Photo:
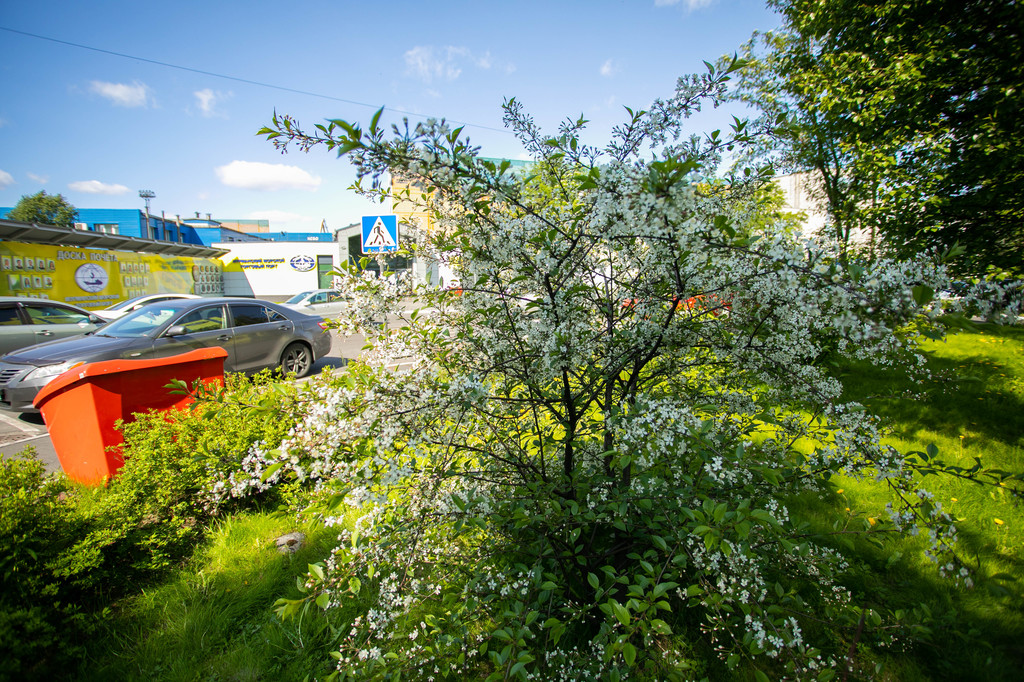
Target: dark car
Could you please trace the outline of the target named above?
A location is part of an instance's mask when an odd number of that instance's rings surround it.
[[[63,340],[35,345],[0,358],[0,409],[22,412],[36,412],[31,402],[40,389],[60,374],[80,364],[105,360],[167,357],[210,346],[219,346],[228,351],[224,371],[253,373],[266,368],[275,368],[301,376],[308,374],[316,360],[330,352],[331,338],[320,325],[323,320],[267,301],[235,298],[173,300],[150,304],[109,323],[96,331]]]
[[[9,353],[18,349],[48,341],[79,335],[91,331],[104,324],[105,320],[88,311],[69,304],[43,299],[24,297],[5,297],[0,297],[0,354]]]

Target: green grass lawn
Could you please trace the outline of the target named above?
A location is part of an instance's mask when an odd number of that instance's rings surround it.
[[[299,597],[295,579],[305,575],[308,565],[325,557],[335,534],[322,529],[297,528],[293,519],[272,513],[251,513],[226,519],[213,529],[207,544],[167,582],[117,604],[101,647],[90,649],[92,657],[76,680],[226,680],[234,681],[323,679],[332,669],[328,652],[334,635],[320,609],[311,609],[302,620],[282,622],[273,611],[273,604],[279,597]],[[307,533],[308,545],[293,554],[279,554],[273,540],[296,529]]]
[[[861,541],[852,544],[863,562],[855,573],[858,584],[880,604],[899,609],[923,604],[939,621],[910,651],[895,651],[885,663],[890,679],[1019,679],[1024,652],[1024,510],[1012,498],[1009,489],[941,476],[927,476],[921,484],[955,518],[974,586],[969,589],[938,577],[934,565],[923,556],[924,540],[881,541],[878,545]],[[952,333],[945,341],[925,343],[930,376],[918,384],[899,372],[882,372],[870,367],[849,367],[844,379],[848,398],[859,400],[885,419],[887,442],[902,451],[924,451],[931,443],[937,447],[939,461],[970,468],[979,458],[984,466],[1016,472],[1024,470],[1024,330],[983,325],[977,332]],[[853,524],[862,523],[867,509],[877,509],[883,497],[874,482],[845,480],[836,482],[836,503]]]
[[[90,647],[90,661],[77,679],[219,680],[316,679],[329,675],[339,617],[333,626],[315,607],[300,621],[281,622],[272,610],[278,597],[299,597],[295,582],[310,563],[324,559],[334,536],[330,531],[305,528],[311,544],[295,555],[279,555],[273,545],[274,537],[296,529],[294,519],[268,513],[251,513],[222,520],[190,562],[161,585],[121,601],[112,609],[105,640]],[[864,648],[852,679],[929,680],[962,679],[1018,679],[1024,660],[1024,588],[1024,511],[1014,503],[1007,489],[930,476],[922,482],[942,505],[956,516],[975,584],[970,589],[938,577],[935,566],[923,556],[924,540],[898,539],[886,534],[836,536],[853,558],[848,584],[868,608],[906,611],[911,623],[915,613],[929,612],[935,621],[926,629],[909,627],[912,637],[899,637],[882,658]],[[987,466],[1016,471],[1024,468],[1024,330],[983,326],[980,331],[955,333],[944,342],[926,343],[931,377],[918,384],[901,374],[856,366],[846,368],[847,397],[864,403],[884,418],[890,443],[902,450],[925,450],[930,443],[938,447],[940,460],[970,467],[977,457]],[[822,529],[870,526],[883,498],[875,482],[834,479],[833,495],[792,501],[814,516]],[[887,632],[868,632],[858,642],[876,645]]]

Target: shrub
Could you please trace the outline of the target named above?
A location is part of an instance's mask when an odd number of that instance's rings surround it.
[[[0,674],[0,679],[45,679],[84,652],[80,636],[89,629],[90,620],[81,609],[79,592],[68,585],[57,573],[56,568],[61,558],[82,535],[87,523],[76,510],[72,493],[63,477],[46,475],[44,467],[30,449],[18,456],[0,459],[0,660],[4,661]]]
[[[71,487],[64,476],[45,476],[43,465],[30,454],[0,461],[0,656],[6,661],[0,676],[9,675],[14,679],[47,678],[84,654],[83,636],[92,632],[111,603],[140,582],[148,583],[189,556],[206,531],[209,521],[224,510],[211,490],[234,470],[256,443],[277,443],[291,426],[281,415],[290,411],[295,389],[261,378],[251,381],[240,375],[229,375],[225,390],[204,393],[194,409],[137,415],[136,421],[123,425],[125,465],[105,489]]]
[[[135,420],[123,425],[125,463],[94,510],[96,528],[78,543],[63,565],[68,575],[98,585],[136,575],[141,577],[170,568],[190,553],[192,548],[203,536],[209,519],[221,512],[217,496],[211,493],[217,483],[237,468],[255,443],[277,443],[290,427],[286,414],[295,390],[265,377],[252,381],[241,375],[227,375],[225,389],[199,393],[200,401],[189,409],[138,414]]]

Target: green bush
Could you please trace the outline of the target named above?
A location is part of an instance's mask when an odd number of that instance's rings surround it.
[[[123,424],[125,464],[112,481],[96,510],[97,528],[81,541],[65,565],[68,576],[88,571],[89,580],[101,583],[136,575],[142,577],[171,568],[188,555],[205,532],[208,521],[223,509],[211,490],[238,468],[254,443],[278,443],[290,422],[280,416],[294,390],[262,379],[252,381],[237,375],[228,377],[225,389],[185,410],[139,414],[132,423]]]
[[[218,481],[227,480],[255,443],[276,444],[289,427],[288,411],[295,389],[260,378],[252,381],[241,376],[228,376],[225,389],[204,395],[191,410],[140,414],[135,421],[123,425],[125,465],[104,489],[72,487],[63,476],[49,476],[30,450],[23,457],[0,460],[0,660],[5,661],[0,679],[51,679],[60,671],[67,673],[85,652],[83,641],[114,602],[140,584],[147,584],[190,556],[207,531],[210,521],[225,510],[211,492]],[[249,505],[265,500],[265,496],[245,500]],[[238,507],[244,502],[228,501]]]
[[[65,479],[46,475],[44,466],[30,449],[15,458],[0,459],[0,660],[4,661],[0,679],[43,679],[84,651],[76,643],[89,620],[80,610],[78,594],[55,573],[62,556],[84,532],[85,520],[77,511]]]

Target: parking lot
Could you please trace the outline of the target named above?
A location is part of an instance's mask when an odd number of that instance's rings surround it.
[[[46,465],[48,471],[60,471],[60,465],[49,439],[42,416],[38,414],[20,414],[12,412],[0,411],[0,456],[8,456],[18,453],[31,446],[35,449],[39,457]],[[330,353],[316,362],[312,374],[318,374],[324,371],[337,371],[343,368],[349,360],[357,358],[364,343],[363,336],[353,336],[347,337],[332,331],[332,343]]]

